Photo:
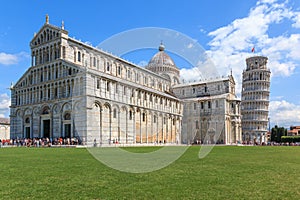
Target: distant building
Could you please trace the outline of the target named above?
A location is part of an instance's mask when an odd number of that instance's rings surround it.
[[[300,135],[300,126],[290,126],[290,130],[287,131],[287,135],[290,136],[296,136]]]
[[[246,70],[243,71],[242,84],[242,93],[241,91],[242,99],[241,109],[242,119],[242,132],[244,141],[249,141],[258,143],[267,142],[266,138],[268,129],[268,122],[269,106],[270,84],[270,69],[267,68],[267,62],[268,58],[261,56],[254,56],[246,59],[246,63],[247,65]]]
[[[0,118],[0,138],[1,140],[6,139],[10,139],[10,119],[8,118]]]
[[[32,60],[32,64],[11,89],[11,137],[40,138],[76,137],[90,145],[94,143],[103,144],[120,143],[124,144],[147,143],[190,143],[198,140],[209,143],[219,142],[217,143],[231,144],[241,139],[240,112],[240,101],[235,98],[235,83],[232,76],[207,82],[196,82],[192,84],[180,84],[179,68],[165,51],[165,47],[161,44],[158,51],[150,60],[146,68],[141,67],[70,37],[64,27],[59,27],[49,24],[49,18],[46,16],[46,22],[30,42]],[[195,105],[195,109],[188,109]],[[210,135],[205,138],[206,133]],[[182,93],[183,89],[186,93]]]

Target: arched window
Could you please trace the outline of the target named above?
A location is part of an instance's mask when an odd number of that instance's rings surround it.
[[[130,109],[129,114],[129,120],[132,120],[132,111]]]
[[[58,89],[56,87],[54,90],[54,97],[57,98],[58,96]]]
[[[78,62],[81,62],[81,53],[82,52],[78,51]]]
[[[117,110],[115,108],[113,111],[113,118],[117,118]]]
[[[49,108],[47,107],[45,107],[42,112],[42,114],[49,114]]]
[[[100,79],[97,79],[96,88],[99,89],[100,89]]]
[[[25,123],[30,123],[30,118],[28,116],[25,120]]]
[[[71,114],[70,113],[66,113],[64,116],[64,120],[71,120]]]
[[[127,72],[128,76],[127,74],[128,78],[131,78],[131,71],[130,70],[127,71],[128,73]]]
[[[50,98],[50,92],[51,94],[50,89],[48,89],[48,96],[47,96],[49,100]]]
[[[144,112],[142,115],[142,121],[145,122],[146,118],[146,114]]]
[[[109,71],[110,71],[110,63],[108,61],[106,64],[106,70]]]
[[[118,66],[118,75],[121,75],[121,66]]]
[[[106,90],[109,91],[110,91],[110,83],[111,82],[107,81],[106,86]]]

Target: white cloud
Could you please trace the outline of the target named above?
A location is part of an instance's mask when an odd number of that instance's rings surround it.
[[[182,80],[180,81],[185,82],[198,81],[200,80],[202,76],[201,72],[198,67],[193,67],[195,68],[189,68],[191,69],[184,68],[180,69],[180,76]]]
[[[13,54],[9,54],[1,52],[0,53],[0,64],[7,65],[16,64],[18,62],[18,58],[17,56]]]
[[[0,117],[8,117],[9,113],[9,107],[11,104],[10,98],[5,92],[4,94],[0,94]]]
[[[180,69],[180,76],[182,81],[187,82],[192,82],[202,80],[206,80],[210,78],[216,78],[221,76],[223,74],[220,74],[218,69],[215,66],[213,62],[209,59],[205,59],[203,60],[199,60],[195,67],[189,68],[184,68]]]
[[[292,125],[300,125],[300,105],[296,105],[292,103],[288,102],[284,100],[280,100],[282,101],[270,101],[270,107],[269,107],[271,119],[270,119],[272,124],[281,126],[288,127]]]
[[[296,12],[298,13],[295,13],[293,20],[294,18],[294,24],[291,25],[295,28],[300,28],[300,12]]]
[[[272,74],[270,75],[275,76],[287,76],[291,75],[295,68],[295,63],[291,62],[279,63],[281,62],[274,60],[273,62],[272,59],[268,65],[274,70],[272,70]]]
[[[16,64],[21,60],[25,58],[26,59],[28,59],[30,57],[28,53],[24,52],[22,52],[15,54],[9,54],[4,52],[0,52],[0,64],[5,65],[12,65]]]

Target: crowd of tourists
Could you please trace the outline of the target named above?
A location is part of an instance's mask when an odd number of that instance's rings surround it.
[[[61,138],[53,138],[55,139],[49,138],[31,138],[11,139],[5,139],[1,140],[0,138],[0,147],[5,146],[27,147],[43,147],[60,146],[83,145],[83,142],[79,139],[75,137],[71,138],[65,138],[59,137]]]

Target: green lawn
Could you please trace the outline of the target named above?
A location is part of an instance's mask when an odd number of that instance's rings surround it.
[[[194,146],[189,148],[183,156],[174,163],[163,169],[154,172],[142,174],[135,174],[120,172],[109,168],[93,158],[86,149],[64,148],[0,148],[0,199],[300,199],[300,147],[231,147],[221,146],[215,147],[211,153],[203,159],[198,158],[199,147]],[[129,148],[130,151],[142,152],[155,150],[154,147],[141,147],[137,148]]]

